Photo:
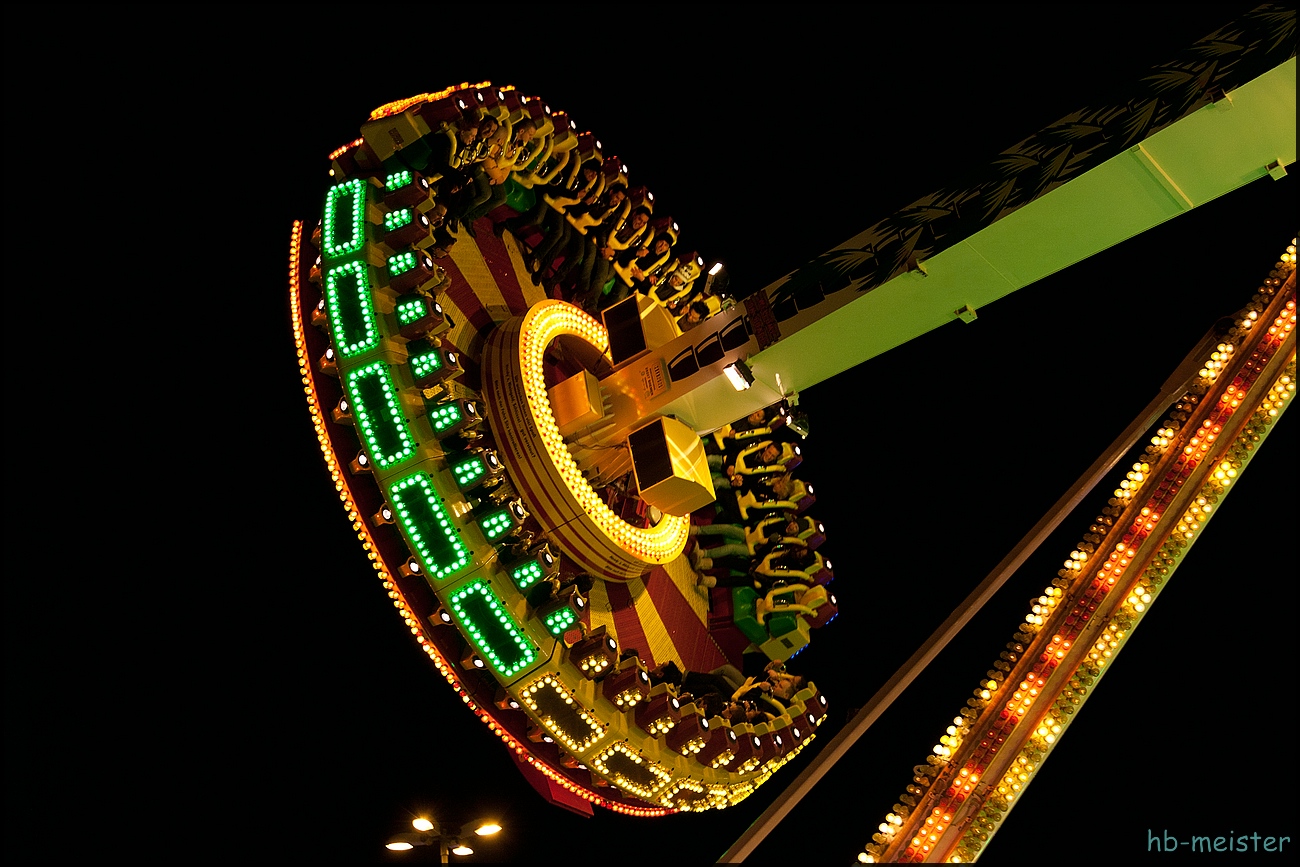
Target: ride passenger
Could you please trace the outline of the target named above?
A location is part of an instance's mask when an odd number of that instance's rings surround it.
[[[627,295],[626,286],[620,289],[618,282],[607,299],[603,297],[605,285],[615,278],[614,261],[616,256],[631,249],[644,249],[652,240],[654,232],[650,226],[651,210],[642,204],[631,211],[630,218],[618,221],[602,238],[596,238],[597,250],[589,269],[585,263],[576,292],[582,294],[584,307],[595,313],[623,299]]]
[[[596,255],[595,242],[600,232],[599,228],[608,222],[622,219],[624,211],[630,211],[626,187],[620,181],[607,186],[604,196],[587,207],[574,206],[565,213],[565,224],[561,227],[562,239],[557,249],[552,252],[546,262],[539,267],[539,274],[543,274],[553,265],[556,258],[563,256],[564,261],[553,276],[555,288],[560,288],[568,278],[588,257]]]
[[[472,225],[474,221],[487,214],[506,201],[506,183],[515,167],[522,160],[525,165],[533,150],[532,145],[536,132],[536,123],[530,118],[521,121],[510,133],[508,124],[500,126],[495,136],[504,139],[488,155],[483,162],[483,174],[488,180],[488,196],[478,204],[471,207],[463,214],[462,220],[468,231],[473,234]]]
[[[683,333],[694,328],[703,322],[709,315],[709,309],[706,303],[695,301],[687,308],[685,314],[675,320],[675,325],[678,332]]]

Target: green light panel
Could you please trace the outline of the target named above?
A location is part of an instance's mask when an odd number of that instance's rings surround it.
[[[448,403],[435,410],[428,415],[435,432],[440,432],[450,427],[461,420],[462,416],[459,406],[455,403]]]
[[[534,560],[511,571],[511,577],[518,589],[523,591],[535,584],[545,573],[540,564]]]
[[[354,254],[361,249],[365,241],[364,226],[366,183],[363,179],[357,178],[335,186],[328,191],[324,210],[322,232],[323,256],[326,260],[337,259]]]
[[[410,223],[413,218],[413,212],[409,209],[394,210],[384,215],[384,226],[387,231],[392,231],[402,227]]]
[[[386,469],[414,455],[417,446],[410,434],[387,364],[380,360],[348,373],[348,389],[353,403],[355,420],[368,454],[381,469]]]
[[[486,463],[477,455],[472,454],[467,457],[450,465],[458,487],[463,488],[471,485],[479,479],[483,477],[486,471]]]
[[[413,182],[413,176],[409,170],[403,170],[388,175],[385,180],[385,187],[389,190],[394,190],[405,186]]]
[[[545,627],[549,634],[558,639],[578,621],[578,615],[569,607],[564,607],[546,617],[544,621]]]
[[[532,664],[537,655],[537,649],[513,620],[486,581],[477,579],[456,590],[450,601],[453,612],[477,651],[502,677],[510,677]]]
[[[409,325],[428,315],[429,310],[424,298],[415,298],[408,301],[398,303],[395,307],[395,311],[401,325]]]
[[[390,491],[390,499],[408,541],[425,567],[426,572],[436,580],[441,580],[456,573],[470,563],[470,554],[462,542],[449,514],[443,507],[437,491],[428,475],[421,472],[404,478],[393,485]]]
[[[443,364],[440,351],[435,347],[425,352],[409,356],[408,363],[414,377],[418,379],[428,375],[442,368]]]
[[[504,509],[491,513],[480,521],[480,527],[488,540],[493,541],[512,530],[514,526],[514,518],[508,510]]]
[[[325,280],[325,287],[329,320],[336,349],[343,358],[350,358],[377,347],[379,338],[368,270],[363,262],[353,261],[328,270]]]
[[[388,258],[387,265],[390,277],[399,275],[413,269],[416,265],[417,261],[414,251],[406,251]]]

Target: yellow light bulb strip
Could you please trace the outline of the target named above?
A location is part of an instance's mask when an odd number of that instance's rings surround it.
[[[552,341],[561,336],[573,336],[582,339],[602,353],[608,353],[608,335],[604,327],[584,311],[565,302],[549,301],[534,305],[526,315],[521,327],[519,349],[523,388],[532,417],[551,461],[570,493],[584,511],[604,533],[628,553],[651,562],[665,562],[680,553],[686,542],[689,521],[687,517],[665,516],[651,528],[634,527],[613,512],[583,475],[559,432],[550,404],[543,363],[545,353]]]

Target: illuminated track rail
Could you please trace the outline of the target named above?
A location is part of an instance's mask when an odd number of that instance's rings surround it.
[[[1062,735],[1070,721],[1136,627],[1291,400],[1296,389],[1296,340],[1295,246],[1294,241],[1219,345],[1206,360],[1195,384],[1174,405],[1141,456],[1118,484],[1107,505],[1051,583],[1033,603],[1023,623],[921,766],[858,859],[865,862],[966,862],[975,861]]]
[[[323,218],[315,233],[295,224],[290,247],[290,291],[299,367],[318,443],[353,529],[404,625],[468,708],[523,762],[569,793],[597,805],[639,817],[725,807],[742,800],[812,740],[826,716],[827,701],[811,683],[788,703],[788,712],[765,724],[732,726],[651,685],[634,659],[621,663],[619,641],[603,629],[587,629],[592,619],[572,595],[535,608],[528,593],[559,557],[527,539],[553,529],[529,512],[521,466],[503,440],[498,464],[492,420],[501,415],[479,392],[485,333],[497,327],[476,295],[496,290],[447,280],[421,251],[430,239],[421,216],[434,204],[417,172],[375,170],[386,155],[369,147],[376,125],[429,136],[433,107],[484,89],[485,85],[430,94],[375,111],[361,138],[333,153],[335,183],[326,191]],[[647,529],[602,530],[649,568],[681,556],[686,521],[672,518]],[[568,304],[530,304],[553,320]],[[584,511],[612,521],[603,504],[590,503]],[[527,397],[534,412],[550,413],[536,393]],[[626,564],[609,577],[625,581],[635,570]],[[516,292],[506,301],[513,313],[523,296]]]

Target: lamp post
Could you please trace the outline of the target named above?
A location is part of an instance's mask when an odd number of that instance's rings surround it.
[[[441,863],[449,863],[449,854],[464,856],[473,854],[474,849],[462,840],[460,827],[443,826],[421,815],[411,822],[415,832],[406,832],[395,835],[385,844],[386,848],[393,851],[406,851],[419,846],[437,845]],[[473,834],[480,836],[494,835],[501,830],[501,826],[495,822],[486,820],[478,822]]]

